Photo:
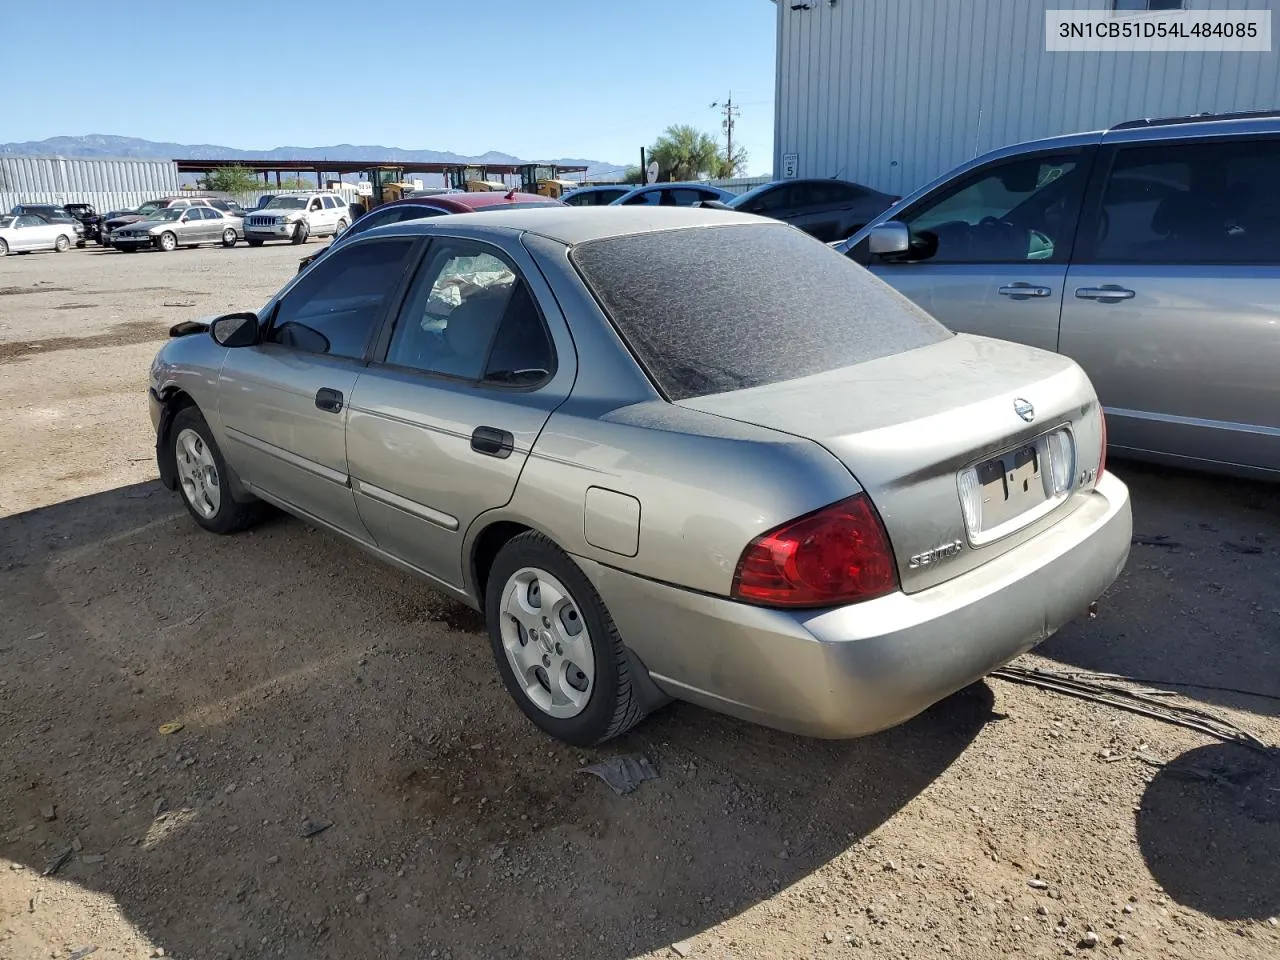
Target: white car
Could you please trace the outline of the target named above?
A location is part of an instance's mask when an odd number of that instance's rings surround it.
[[[22,253],[38,250],[66,251],[78,239],[73,224],[49,223],[36,215],[0,215],[0,258],[11,252]]]
[[[259,246],[266,241],[275,240],[289,241],[295,244],[305,243],[309,237],[339,236],[347,229],[352,219],[348,202],[342,195],[332,191],[300,191],[276,195],[263,208],[249,212],[244,219],[244,236],[250,246]]]

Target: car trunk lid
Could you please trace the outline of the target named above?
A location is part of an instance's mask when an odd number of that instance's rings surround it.
[[[1101,409],[1086,374],[1069,358],[1004,341],[960,334],[945,341],[814,376],[679,401],[680,406],[809,438],[840,459],[871,498],[892,542],[902,588],[908,593],[935,586],[1008,551],[1067,515],[1096,479],[1102,444]]]

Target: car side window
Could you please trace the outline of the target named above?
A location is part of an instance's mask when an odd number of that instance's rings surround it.
[[[1280,138],[1129,147],[1118,150],[1108,175],[1096,226],[1092,255],[1085,253],[1081,261],[1116,263],[1186,264],[1201,263],[1280,263],[1280,201],[1274,185],[1275,171],[1280,168]]]
[[[224,201],[218,200],[214,200],[210,202],[210,206],[221,211],[229,211],[231,208],[229,204]]]
[[[507,261],[488,246],[462,241],[449,241],[436,245],[414,281],[393,331],[386,358],[387,364],[469,380],[508,385],[533,385],[549,377],[554,356],[550,340],[527,283]]]
[[[309,212],[315,212],[322,209],[322,203],[320,198],[313,198],[309,205]]]
[[[354,244],[338,250],[314,265],[282,299],[274,313],[266,341],[304,352],[360,359],[373,332],[379,324],[388,300],[396,290],[414,241],[408,238],[395,238]]]
[[[851,184],[834,182],[826,185],[831,197],[831,202],[840,203],[856,202],[868,196],[868,191]]]
[[[654,205],[658,204],[660,191],[654,190],[650,190],[628,198],[623,203],[623,205]]]
[[[1005,161],[978,171],[925,200],[899,218],[910,228],[912,239],[907,260],[952,263],[1045,261],[1064,262],[1068,257],[1081,202],[1086,172],[1075,156],[1034,156]]]
[[[766,214],[787,208],[793,205],[793,200],[797,187],[796,185],[786,185],[765,191],[752,202],[750,212]]]
[[[42,226],[45,222],[39,217],[35,215],[28,214],[17,217],[16,225],[22,227]]]
[[[204,219],[211,220],[220,220],[223,218],[221,213],[217,209],[207,208],[201,211]]]
[[[333,209],[336,205],[333,198],[327,196],[322,198],[322,202],[325,209]]]

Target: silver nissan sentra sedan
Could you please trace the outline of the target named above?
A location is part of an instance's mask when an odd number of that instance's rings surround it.
[[[1127,488],[1104,467],[1105,423],[1090,381],[1070,358],[1003,341],[952,333],[861,267],[792,226],[739,214],[684,207],[546,208],[433,218],[375,228],[293,279],[262,310],[176,326],[149,373],[159,472],[204,529],[226,534],[249,525],[267,502],[335,532],[484,612],[497,667],[516,704],[546,733],[575,744],[594,744],[620,734],[672,697],[808,736],[862,736],[904,721],[1039,643],[1094,602],[1124,567],[1132,533]]]

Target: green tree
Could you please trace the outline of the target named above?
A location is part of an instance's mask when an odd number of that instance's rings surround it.
[[[622,182],[626,184],[643,184],[645,179],[645,175],[638,165],[631,165],[626,167],[622,176]]]
[[[304,179],[298,176],[291,177],[282,179],[280,189],[289,190],[305,190],[317,188],[315,183]]]
[[[745,148],[736,149],[732,157],[728,157],[722,154],[718,156],[712,177],[722,179],[729,179],[746,175],[748,156]]]
[[[254,172],[245,167],[237,165],[229,165],[212,170],[199,180],[199,185],[206,190],[234,193],[242,193],[254,191],[261,187],[261,183]]]
[[[710,136],[687,125],[673,125],[668,127],[649,149],[649,156],[659,164],[659,180],[664,181],[697,179],[701,174],[715,175],[719,172],[722,158],[716,141]]]

